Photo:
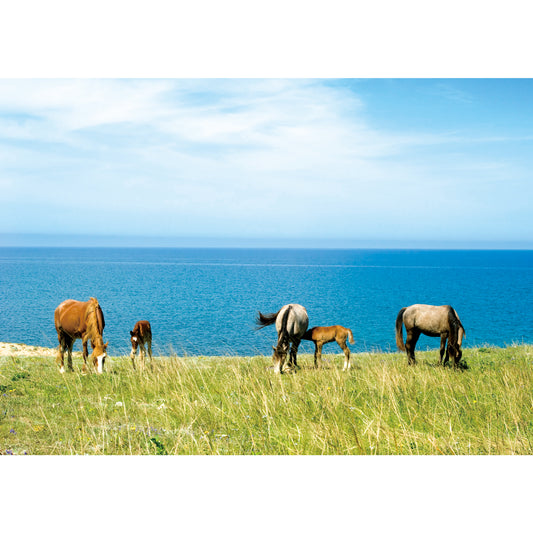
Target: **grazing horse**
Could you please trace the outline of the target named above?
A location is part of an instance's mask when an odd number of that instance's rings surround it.
[[[462,356],[461,345],[465,330],[455,310],[450,305],[436,306],[416,304],[399,310],[396,321],[396,343],[399,349],[407,352],[409,366],[416,363],[414,353],[415,347],[421,333],[433,337],[440,337],[440,363],[445,364],[451,358],[455,368]],[[402,323],[405,327],[407,337],[404,345],[402,333]],[[445,347],[446,355],[443,362]],[[449,342],[446,348],[446,341]]]
[[[257,319],[258,329],[275,323],[278,334],[278,339],[277,346],[273,348],[274,373],[282,373],[285,360],[290,346],[291,345],[288,366],[291,370],[297,368],[297,351],[302,337],[306,331],[308,326],[308,315],[306,309],[302,306],[298,304],[289,304],[282,307],[278,312],[264,315],[259,311]]]
[[[139,346],[140,356],[140,367],[144,368],[144,359],[147,349],[150,360],[150,364],[152,364],[152,349],[151,345],[152,341],[152,335],[150,321],[142,320],[136,323],[132,331],[130,331],[132,349],[130,355],[133,366],[135,370],[135,356]]]
[[[76,339],[81,337],[83,346],[83,371],[88,370],[86,365],[88,354],[87,344],[90,339],[93,350],[92,359],[95,368],[98,373],[102,373],[104,365],[108,343],[104,344],[102,336],[105,325],[103,313],[97,299],[91,297],[86,303],[69,299],[61,303],[56,309],[54,315],[54,320],[59,342],[58,355],[56,360],[60,367],[60,372],[64,374],[64,352],[67,351],[67,369],[73,372],[72,359],[72,348]]]
[[[321,364],[322,347],[324,344],[336,341],[343,351],[345,355],[345,361],[343,371],[347,370],[351,367],[350,358],[350,351],[347,345],[347,338],[352,345],[354,342],[353,335],[351,330],[339,325],[324,327],[315,327],[310,329],[303,335],[302,339],[313,341],[315,345],[314,362],[315,368],[319,368]]]

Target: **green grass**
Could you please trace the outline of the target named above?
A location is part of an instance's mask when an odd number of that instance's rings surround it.
[[[104,375],[82,374],[80,358],[74,358],[75,373],[60,374],[52,357],[0,357],[0,452],[18,454],[424,454],[532,454],[533,448],[533,346],[521,345],[502,349],[489,347],[463,350],[467,369],[459,370],[437,366],[438,352],[417,352],[418,366],[408,368],[405,354],[354,354],[351,372],[342,373],[343,355],[325,355],[325,369],[314,370],[311,355],[299,355],[300,372],[278,376],[266,369],[271,365],[271,357],[155,357],[153,369],[133,371],[128,357],[108,359]]]

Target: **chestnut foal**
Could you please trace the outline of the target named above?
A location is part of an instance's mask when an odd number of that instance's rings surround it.
[[[151,327],[149,321],[141,320],[136,323],[132,331],[130,332],[132,348],[130,356],[134,369],[135,367],[135,357],[138,346],[140,349],[140,367],[144,369],[144,359],[147,347],[148,354],[150,358],[150,364],[152,364],[152,349],[151,345],[152,341],[152,336]]]
[[[352,331],[349,329],[339,325],[333,325],[335,326],[323,327],[315,327],[308,330],[301,339],[314,341],[315,347],[314,360],[315,368],[319,368],[321,364],[322,347],[324,344],[336,341],[343,351],[345,355],[345,361],[343,371],[347,370],[351,367],[350,358],[350,351],[347,345],[347,338],[352,345],[354,342]]]

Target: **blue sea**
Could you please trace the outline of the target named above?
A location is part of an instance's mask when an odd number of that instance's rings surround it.
[[[533,251],[338,250],[143,248],[14,248],[0,248],[0,341],[32,344],[49,347],[57,347],[53,315],[58,304],[68,298],[86,301],[91,295],[97,297],[105,315],[106,325],[104,334],[111,355],[129,354],[129,332],[137,320],[146,319],[152,323],[155,354],[222,355],[270,355],[277,336],[273,326],[255,331],[255,320],[258,311],[265,313],[275,312],[286,303],[299,303],[307,307],[311,326],[340,324],[353,330],[356,342],[351,351],[396,351],[394,331],[395,319],[400,308],[416,303],[449,304],[456,309],[466,329],[465,346],[508,345],[515,343],[533,343]],[[438,340],[422,336],[417,346],[421,349],[438,347]],[[313,344],[303,340],[301,351],[312,352]],[[337,345],[330,345],[325,353],[339,352]],[[74,349],[82,349],[79,339]]]

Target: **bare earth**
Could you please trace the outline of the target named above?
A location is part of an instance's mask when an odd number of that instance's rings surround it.
[[[6,343],[0,342],[0,357],[5,356],[46,356],[55,357],[57,354],[57,349],[52,349],[43,347],[29,346],[24,344],[10,343]],[[80,355],[82,353],[73,352],[73,356]]]

